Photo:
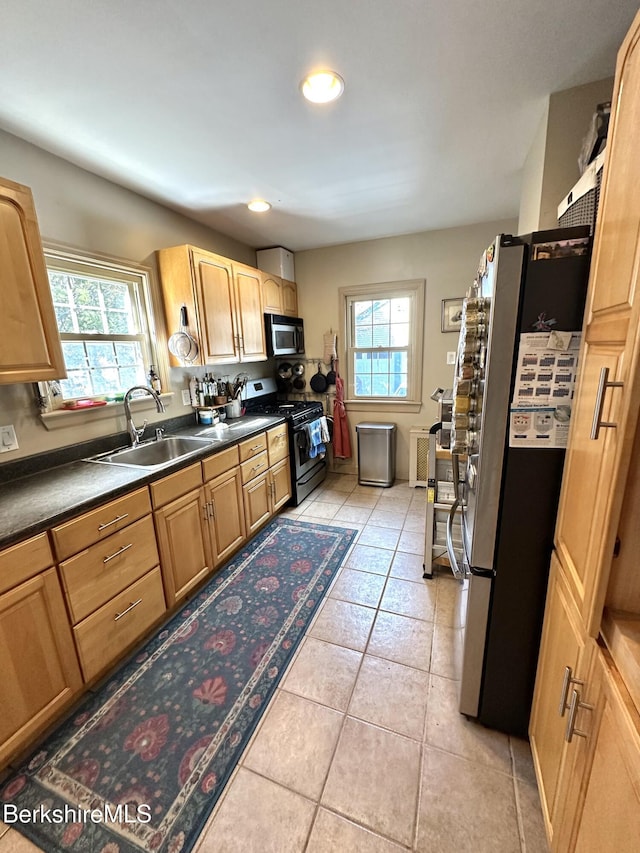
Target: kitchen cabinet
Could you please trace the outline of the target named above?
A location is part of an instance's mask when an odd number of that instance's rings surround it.
[[[263,272],[262,277],[263,307],[265,313],[277,314],[294,317],[298,317],[297,287],[296,283],[282,278],[274,274]]]
[[[284,423],[254,439],[250,439],[239,444],[241,464],[245,516],[247,535],[253,534],[281,508],[291,496],[291,486],[287,428]]]
[[[640,704],[640,579],[637,571],[640,501],[640,464],[638,456],[640,393],[640,323],[637,279],[640,244],[640,199],[636,190],[640,177],[637,132],[640,122],[640,13],[619,50],[602,190],[598,215],[578,377],[555,536],[555,552],[538,669],[530,734],[548,835],[554,851],[615,851],[636,849],[640,816],[638,740]],[[582,704],[575,707],[577,735],[569,738],[570,727],[552,717],[562,709],[561,696],[565,667],[569,667],[568,702],[576,695]]]
[[[0,288],[2,292],[3,309],[0,313],[0,384],[32,382],[64,377],[66,373],[31,189],[27,187],[4,179],[0,179]]]
[[[201,464],[197,463],[150,485],[154,509],[154,517],[167,603],[171,607],[208,576],[213,568],[213,562],[207,524],[209,519],[202,482]]]
[[[239,455],[237,447],[232,447],[202,462],[204,480],[205,504],[207,508],[213,565],[217,566],[242,545],[246,538],[242,489],[241,470],[238,463]]]
[[[167,328],[172,330],[179,322],[181,306],[186,305],[190,330],[198,339],[199,353],[193,364],[219,364],[267,360],[263,312],[261,271],[206,251],[185,245],[159,250],[158,259]],[[170,363],[174,366],[180,365],[180,361],[170,354]]]
[[[53,529],[51,533],[55,547],[68,610],[73,627],[73,635],[85,682],[91,682],[121,658],[142,635],[164,615],[166,608],[148,490],[143,488],[119,498]]]
[[[2,676],[0,683],[0,766],[13,757],[48,726],[55,716],[68,706],[81,689],[82,681],[73,641],[66,614],[63,597],[46,534],[42,534],[0,552],[0,669]]]

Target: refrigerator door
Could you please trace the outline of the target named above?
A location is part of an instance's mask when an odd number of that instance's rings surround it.
[[[516,337],[525,248],[522,244],[503,245],[497,239],[493,261],[487,265],[486,283],[493,291],[485,360],[484,392],[477,452],[469,455],[467,466],[464,538],[471,571],[478,569],[485,572],[493,572],[496,534],[498,522],[504,451],[508,425],[514,350]]]

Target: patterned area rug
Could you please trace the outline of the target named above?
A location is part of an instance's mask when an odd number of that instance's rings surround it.
[[[198,837],[323,596],[343,560],[356,533],[351,530],[278,517],[260,533],[132,659],[95,694],[2,786],[0,818],[47,851],[86,851],[90,853],[187,853]]]

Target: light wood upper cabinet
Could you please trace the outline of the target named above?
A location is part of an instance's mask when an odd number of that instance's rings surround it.
[[[0,291],[2,295],[2,310],[0,314],[0,383],[23,383],[65,377],[66,373],[55,317],[32,194],[28,187],[0,178]]]
[[[297,317],[298,313],[297,286],[295,282],[283,279],[282,280],[282,315]]]
[[[272,273],[262,272],[263,312],[298,317],[297,286],[295,282],[286,280]]]
[[[583,338],[555,537],[555,548],[536,684],[530,735],[549,839],[553,852],[612,853],[637,850],[640,833],[640,581],[638,577],[640,490],[639,422],[640,398],[640,310],[637,292],[640,269],[640,159],[638,155],[640,119],[640,12],[619,51],[605,166],[596,231]],[[569,667],[568,702],[573,702],[575,718],[569,708],[562,719],[558,715],[562,671]]]
[[[560,558],[566,570],[588,632],[595,637],[598,632],[613,555],[640,400],[639,352],[640,348],[640,325],[638,292],[640,237],[640,162],[637,129],[640,125],[640,33],[637,22],[620,49],[599,214],[594,248],[581,359],[555,539]],[[599,387],[606,370],[609,381],[622,384],[602,388],[603,407],[600,420],[617,426],[601,428],[597,440],[591,438],[594,414],[598,408]]]
[[[168,331],[178,329],[181,306],[186,304],[190,331],[198,340],[199,354],[194,364],[218,364],[266,360],[267,356],[263,316],[261,275],[259,271],[217,255],[191,246],[186,245],[159,250],[158,257],[166,319]],[[176,367],[181,362],[170,354],[170,363]]]

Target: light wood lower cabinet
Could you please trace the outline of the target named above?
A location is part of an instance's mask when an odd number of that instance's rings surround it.
[[[252,479],[243,486],[245,515],[247,530],[247,536],[253,534],[285,504],[291,495],[290,467],[288,458],[279,462],[264,473]]]
[[[565,738],[570,690],[577,681],[584,682],[588,670],[590,645],[576,612],[555,552],[552,558],[549,585],[530,727],[530,740],[537,771],[540,796],[548,837],[553,841],[561,821],[565,805],[567,781],[572,771],[576,750],[582,748],[580,744],[567,745]]]
[[[246,538],[243,505],[241,474],[240,468],[237,466],[204,485],[205,501],[207,506],[213,563],[214,567],[220,564],[238,548],[242,545]]]
[[[213,570],[213,562],[207,528],[208,518],[205,497],[202,487],[198,487],[155,511],[154,515],[163,576],[168,606],[172,606],[203,580]]]
[[[45,533],[0,553],[0,709],[0,767],[44,729],[52,719],[68,705],[81,688],[82,681],[56,570],[52,567],[42,570],[41,561],[53,562],[47,538]]]
[[[160,620],[166,610],[163,586],[159,567],[156,567],[117,595],[73,628],[85,680],[89,681],[106,670],[151,627]]]

